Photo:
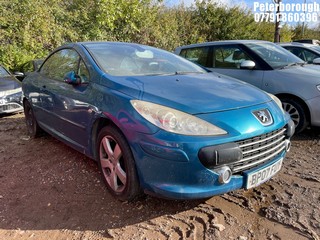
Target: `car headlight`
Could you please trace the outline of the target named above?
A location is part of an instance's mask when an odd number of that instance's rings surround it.
[[[11,89],[13,90],[0,91],[0,97],[3,97],[15,94],[22,92],[22,88],[20,87],[21,88]]]
[[[134,108],[140,115],[153,124],[166,131],[184,135],[201,136],[210,136],[227,134],[227,132],[220,128],[216,126],[194,116],[171,108],[156,104],[148,102],[137,100],[130,100],[131,103]]]
[[[320,85],[318,85],[316,86],[319,91],[320,91]]]
[[[272,99],[279,107],[283,112],[283,110],[282,103],[279,98],[278,99],[275,95],[268,93],[267,93]]]
[[[12,90],[2,91],[0,93],[0,102],[1,104],[5,104],[9,102],[14,102],[21,103],[22,99],[22,90],[21,88],[17,88]]]
[[[22,100],[22,96],[21,91],[20,93],[12,94],[6,97],[6,100],[9,102],[15,101],[16,102],[20,102]]]

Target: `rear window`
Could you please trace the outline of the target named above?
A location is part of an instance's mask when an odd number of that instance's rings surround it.
[[[212,67],[209,63],[209,47],[195,47],[197,48],[183,49],[180,54],[180,55],[189,60],[190,61],[205,67]]]

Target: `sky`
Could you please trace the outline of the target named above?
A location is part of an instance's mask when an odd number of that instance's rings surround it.
[[[286,23],[290,25],[294,25],[301,21],[301,14],[308,14],[303,16],[306,18],[309,17],[310,21],[309,22],[305,22],[307,23],[309,27],[313,27],[317,26],[320,22],[320,10],[319,12],[315,11],[311,11],[310,13],[306,13],[301,10],[299,12],[295,11],[285,12],[284,14],[288,19]],[[261,9],[257,8],[256,7],[256,12],[254,12],[254,3],[255,3],[257,7],[257,3],[265,5],[274,3],[273,0],[218,0],[212,0],[210,1],[217,2],[218,2],[227,6],[232,6],[239,5],[242,7],[246,8],[251,9],[253,13],[261,13]],[[300,5],[300,7],[303,3],[312,4],[316,4],[319,8],[320,6],[320,0],[282,0],[282,3],[288,5],[292,8],[294,4],[296,5]],[[194,4],[195,0],[166,0],[164,1],[167,6],[173,6],[178,5],[182,3],[186,6],[191,6]],[[295,14],[296,20],[292,18],[289,22],[289,13],[291,13]]]

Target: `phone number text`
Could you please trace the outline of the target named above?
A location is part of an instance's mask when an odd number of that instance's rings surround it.
[[[303,22],[317,22],[318,20],[318,13],[315,12],[311,13],[293,13],[289,12],[291,13],[254,13],[254,18],[255,22],[284,22],[291,23],[296,22],[294,23]]]

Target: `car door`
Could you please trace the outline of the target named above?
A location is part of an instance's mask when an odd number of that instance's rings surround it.
[[[257,62],[243,49],[238,45],[213,45],[212,48],[212,61],[209,68],[211,70],[225,75],[233,77],[251,84],[263,89],[264,88],[263,83],[264,70],[261,70]],[[241,63],[246,60],[250,60],[255,62],[256,64],[255,68],[251,69],[244,69],[240,68]]]
[[[90,75],[85,63],[78,53],[73,49],[63,49],[56,52],[49,57],[41,68],[40,73],[43,76],[40,84],[41,90],[42,114],[40,121],[45,125],[47,129],[80,149],[87,148],[89,139],[90,124],[93,118],[94,108],[91,104],[93,95],[90,80]],[[78,82],[65,81],[68,74],[76,76],[79,80]]]

